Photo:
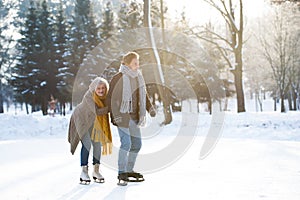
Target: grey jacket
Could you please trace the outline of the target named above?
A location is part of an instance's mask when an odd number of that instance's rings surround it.
[[[97,107],[93,99],[93,91],[94,93],[93,87],[90,87],[90,88],[85,94],[82,101],[74,110],[71,116],[69,124],[68,135],[68,142],[70,143],[71,147],[71,152],[73,155],[75,151],[79,142],[83,137],[84,135],[88,133],[89,128],[93,125],[96,115],[103,115],[108,113],[108,107],[101,108]]]

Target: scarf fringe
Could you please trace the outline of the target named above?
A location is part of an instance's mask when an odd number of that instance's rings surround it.
[[[123,101],[121,102],[120,111],[122,113],[128,113],[132,112],[132,105],[131,101]]]
[[[111,143],[107,143],[104,145],[102,145],[102,155],[107,155],[112,154],[112,152],[113,144]]]
[[[99,130],[98,130],[94,127],[91,134],[91,140],[95,142],[101,142],[100,135],[101,137],[101,132],[103,131]]]
[[[94,122],[94,124],[91,135],[91,140],[95,142],[101,142],[102,150],[102,155],[107,155],[112,153],[112,136],[110,127],[108,114],[104,114],[106,115],[96,115]],[[98,107],[102,108],[105,106],[104,105],[95,93],[94,91],[93,98],[93,99]]]
[[[138,79],[139,98],[139,102],[140,110],[139,108],[140,114],[139,112],[140,123],[144,124],[145,123],[145,119],[144,118],[146,114],[146,87],[144,79],[140,70],[134,71],[130,69],[130,68],[124,65],[121,65],[119,71],[122,72],[123,76],[123,94],[120,108],[120,112],[123,113],[128,113],[132,112],[132,93],[131,88],[130,81],[129,77],[135,78],[136,76]]]

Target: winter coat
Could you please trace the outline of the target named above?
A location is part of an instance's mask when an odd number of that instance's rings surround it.
[[[107,105],[109,110],[111,119],[111,123],[116,126],[128,128],[129,127],[130,115],[129,113],[121,113],[120,110],[120,106],[122,101],[123,89],[123,77],[122,79],[123,74],[120,72],[113,76],[113,77],[109,85],[110,90],[109,90],[106,101],[106,105]],[[146,109],[149,113],[149,110],[153,107],[148,97],[148,95],[146,95]],[[138,116],[137,114],[135,117],[139,122]]]
[[[70,144],[71,148],[71,152],[73,155],[75,151],[79,142],[83,137],[84,135],[88,133],[89,128],[93,125],[96,115],[103,115],[108,113],[108,107],[100,108],[98,108],[92,98],[94,90],[93,90],[91,86],[90,88],[85,94],[82,101],[74,110],[71,116],[69,126],[68,137],[68,141]]]

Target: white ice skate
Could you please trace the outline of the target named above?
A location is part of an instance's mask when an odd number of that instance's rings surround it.
[[[104,183],[105,181],[104,177],[103,177],[99,171],[99,166],[100,166],[99,164],[95,164],[94,166],[94,170],[92,176],[93,174],[93,178],[95,182],[100,183]]]
[[[82,171],[80,177],[80,184],[86,185],[90,184],[90,180],[91,181],[89,176],[88,173],[88,166],[82,166]]]

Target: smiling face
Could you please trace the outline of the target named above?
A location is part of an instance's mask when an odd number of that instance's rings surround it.
[[[100,83],[96,88],[95,91],[98,96],[101,97],[105,96],[107,91],[106,86],[104,83]]]

